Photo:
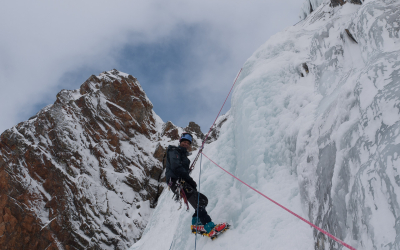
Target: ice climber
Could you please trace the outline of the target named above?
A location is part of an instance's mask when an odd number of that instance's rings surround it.
[[[189,155],[193,138],[190,133],[184,132],[180,138],[178,147],[169,145],[166,154],[166,178],[168,185],[174,194],[177,200],[183,199],[187,205],[188,202],[195,210],[192,219],[192,224],[191,228],[193,233],[197,232],[204,236],[208,236],[212,239],[230,227],[227,223],[215,224],[212,221],[206,210],[206,208],[208,201],[207,197],[197,191],[197,184],[189,174],[190,162],[187,156]]]

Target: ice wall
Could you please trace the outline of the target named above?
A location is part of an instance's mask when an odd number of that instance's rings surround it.
[[[400,195],[399,157],[400,151],[400,41],[399,37],[400,21],[400,2],[388,0],[370,0],[361,5],[346,4],[335,8],[330,7],[328,2],[322,4],[301,22],[272,37],[251,56],[245,64],[232,97],[232,105],[228,119],[222,127],[219,139],[206,147],[205,153],[223,167],[267,195],[358,249],[399,249],[400,232],[398,199]],[[203,158],[201,189],[210,199],[208,209],[215,222],[226,221],[233,225],[232,229],[216,241],[200,238],[197,243],[197,249],[342,249],[342,247],[239,183]],[[177,211],[178,205],[171,200],[171,193],[164,192],[143,237],[132,249],[194,249],[194,238],[189,229],[192,212]],[[193,176],[197,180],[199,166]]]
[[[312,38],[307,63],[310,73],[307,77],[314,77],[314,91],[322,98],[314,112],[315,117],[312,125],[306,133],[305,140],[296,145],[296,160],[303,200],[307,202],[309,218],[315,223],[360,249],[399,249],[399,209],[398,198],[400,194],[399,184],[398,159],[400,136],[400,117],[399,113],[400,103],[400,65],[399,61],[400,49],[399,31],[400,17],[400,1],[367,1],[361,6],[347,4],[340,8],[332,9],[325,5],[301,25],[310,27],[325,20],[329,20]],[[338,247],[318,233],[317,244],[322,250],[329,246]]]

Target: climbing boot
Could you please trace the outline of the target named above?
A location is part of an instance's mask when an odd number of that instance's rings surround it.
[[[214,224],[215,223],[209,222],[215,225],[211,230],[211,231],[208,232],[207,236],[211,238],[213,240],[218,237],[218,235],[222,234],[224,232],[229,229],[230,225],[226,223],[221,223],[216,225]],[[209,224],[208,222],[205,228],[208,229],[208,224]]]
[[[197,217],[192,217],[191,233],[192,232],[194,234],[198,233],[203,236],[206,236],[207,234],[207,232],[204,227],[200,221]]]

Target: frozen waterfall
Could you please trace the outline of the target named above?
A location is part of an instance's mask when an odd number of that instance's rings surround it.
[[[393,0],[367,0],[361,5],[347,4],[333,8],[325,1],[301,22],[273,36],[248,59],[239,78],[232,97],[232,106],[218,140],[205,147],[205,154],[232,173],[268,196],[358,249],[400,249],[400,99],[400,2]],[[215,223],[225,221],[232,224],[232,229],[213,242],[207,238],[198,237],[196,249],[305,249],[343,249],[342,247],[232,178],[203,158],[201,182],[201,192],[208,196],[209,202],[207,209]],[[172,192],[165,190],[142,237],[131,249],[170,249],[179,250],[194,249],[195,237],[189,230],[193,211],[177,210],[179,206],[171,199]],[[198,181],[199,163],[191,176]]]

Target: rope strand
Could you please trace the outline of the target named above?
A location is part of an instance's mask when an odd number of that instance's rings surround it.
[[[259,194],[265,198],[269,200],[280,207],[298,218],[313,227],[319,231],[347,248],[353,250],[357,250],[326,231],[322,229],[305,219],[299,215],[293,212],[282,205],[273,200],[254,188],[249,185],[220,166],[203,153],[201,154],[204,155],[204,156],[217,166],[224,171],[240,182]]]
[[[201,175],[201,170],[202,160],[202,156],[201,154],[200,161],[200,167],[199,171],[200,169],[199,178],[199,186],[197,194],[198,198],[197,205],[197,217],[196,228],[195,245],[195,250],[196,250],[197,246],[197,238],[198,230],[199,214],[199,202],[201,183],[200,185]]]
[[[242,71],[242,68],[241,68],[237,75],[233,84],[222,106],[214,122],[210,128],[207,134],[206,135],[205,139],[203,140],[202,145],[191,166],[189,170],[189,173],[193,170],[200,154],[201,154],[204,147],[204,145],[210,133],[218,118],[229,96],[236,82]]]

